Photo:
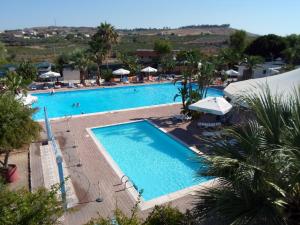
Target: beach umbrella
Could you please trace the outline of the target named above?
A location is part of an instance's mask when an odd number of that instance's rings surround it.
[[[157,71],[158,70],[149,66],[141,70],[141,72],[148,73],[149,78],[150,77],[150,73],[156,73]]]
[[[39,77],[43,79],[52,78],[57,78],[61,76],[60,73],[55,72],[51,71],[48,71],[48,72],[41,74]]]
[[[203,99],[195,103],[190,105],[188,108],[191,110],[195,111],[208,113],[216,115],[224,115],[229,112],[232,108],[232,105],[228,102],[222,97],[209,97],[204,99]]]
[[[150,73],[156,73],[157,71],[157,69],[153,68],[149,66],[141,70],[141,72]]]
[[[39,97],[33,96],[29,94],[26,97],[25,95],[21,93],[22,94],[19,94],[14,98],[20,101],[25,105],[31,105],[36,102],[37,102],[38,98]]]
[[[239,72],[231,69],[226,71],[225,70],[225,74],[229,76],[238,76],[241,74]]]
[[[130,71],[128,70],[126,70],[122,68],[119,69],[112,72],[113,74],[114,75],[121,76],[121,80],[122,78],[122,76],[130,74]]]

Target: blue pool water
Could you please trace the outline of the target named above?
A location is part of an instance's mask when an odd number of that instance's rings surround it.
[[[91,129],[97,139],[107,151],[111,157],[118,165],[122,172],[132,180],[139,190],[143,189],[143,199],[147,201],[197,184],[210,180],[207,177],[195,178],[196,171],[200,168],[206,168],[203,164],[195,162],[195,153],[185,146],[146,121],[140,121],[129,123]]]
[[[38,97],[38,102],[32,105],[34,107],[38,107],[39,111],[32,117],[36,120],[43,119],[43,107],[46,106],[47,108],[49,118],[54,118],[75,115],[109,111],[156,105],[171,103],[174,103],[174,96],[177,94],[179,85],[175,85],[171,83],[167,83],[165,84],[156,84],[150,85],[132,86],[109,88],[100,88],[92,90],[84,90],[72,91],[56,92],[53,96],[49,93],[33,94],[33,95]],[[208,96],[218,96],[223,95],[222,91],[215,89],[208,89]],[[80,107],[73,107],[73,103],[79,103]],[[180,102],[181,100],[179,96],[175,102]]]

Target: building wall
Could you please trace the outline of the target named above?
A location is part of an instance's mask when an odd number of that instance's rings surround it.
[[[66,68],[64,68],[63,73],[63,80],[66,81],[79,81],[80,79],[80,74],[79,70],[74,70]]]

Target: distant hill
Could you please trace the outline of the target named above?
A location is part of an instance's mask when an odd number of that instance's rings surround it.
[[[35,61],[42,61],[44,60],[53,61],[58,54],[70,52],[76,48],[87,48],[90,38],[96,31],[96,27],[82,27],[54,26],[48,26],[46,27],[35,27],[12,30],[7,30],[0,34],[0,40],[6,44],[9,54],[17,60],[28,59]],[[163,27],[165,28],[146,28],[124,29],[116,29],[121,37],[119,43],[112,49],[116,52],[133,52],[137,49],[152,49],[156,40],[161,39],[165,39],[171,42],[173,49],[183,50],[192,49],[198,49],[209,54],[213,54],[217,52],[222,48],[228,46],[229,35],[237,29],[231,28],[229,24],[224,24],[220,25],[192,25],[175,28]],[[248,33],[248,36],[251,38],[258,35]]]
[[[192,35],[209,34],[228,35],[236,29],[231,28],[229,24],[223,24],[221,25],[193,25],[185,26],[177,28],[167,28],[169,27],[161,28],[145,28],[123,29],[116,29],[122,35],[130,34],[151,35],[170,34],[177,35]],[[73,34],[80,33],[93,35],[96,31],[96,27],[82,27],[84,26],[79,27],[59,26],[48,26],[46,27],[34,27],[21,29],[9,30],[3,31],[6,33],[17,33],[22,31],[24,32],[35,31],[39,33],[52,33],[54,32],[66,34],[71,33]]]

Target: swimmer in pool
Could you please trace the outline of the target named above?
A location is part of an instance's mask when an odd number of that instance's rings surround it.
[[[80,103],[76,103],[76,107],[80,107]]]

